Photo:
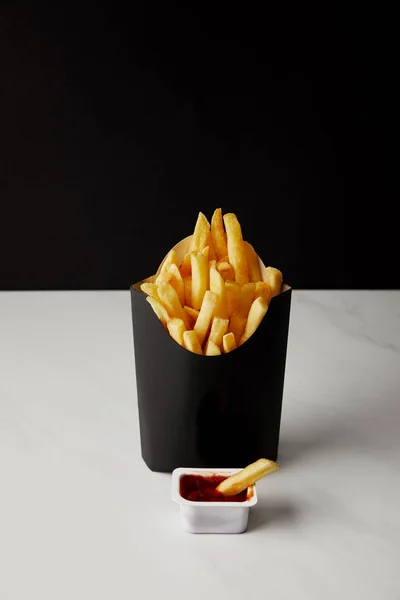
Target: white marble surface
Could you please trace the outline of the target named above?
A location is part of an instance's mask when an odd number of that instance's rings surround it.
[[[134,598],[237,599],[263,597],[273,600],[400,599],[400,292],[294,292],[282,424],[280,461],[283,470],[258,484],[260,502],[251,512],[249,532],[234,536],[191,536],[180,529],[178,507],[170,499],[170,475],[151,473],[140,459],[130,309],[129,292],[78,292],[74,293],[0,293],[0,600],[130,600]]]

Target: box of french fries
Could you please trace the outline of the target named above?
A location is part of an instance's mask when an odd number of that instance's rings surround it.
[[[201,467],[213,466],[226,467],[244,466],[263,456],[271,460],[277,460],[291,298],[291,288],[283,282],[282,273],[275,267],[266,267],[250,243],[244,240],[240,224],[236,215],[216,209],[210,224],[205,215],[199,213],[193,234],[183,239],[167,254],[154,275],[133,285],[131,291],[136,376],[142,457],[152,471],[169,472],[180,466]]]

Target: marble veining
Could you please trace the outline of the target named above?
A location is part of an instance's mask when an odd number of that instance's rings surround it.
[[[140,458],[129,292],[68,292],[0,293],[0,598],[6,600],[65,600],[159,598],[161,585],[164,597],[203,599],[212,588],[214,597],[231,600],[263,596],[276,600],[327,599],[400,600],[400,291],[294,291],[292,305],[279,456],[282,470],[258,484],[259,503],[251,511],[247,533],[230,536],[194,536],[180,530],[178,508],[170,499],[170,475],[150,472]]]

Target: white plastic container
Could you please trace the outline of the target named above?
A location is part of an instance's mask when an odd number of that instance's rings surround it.
[[[183,475],[200,475],[206,477],[222,475],[227,477],[241,470],[242,469],[224,469],[178,468],[172,472],[172,500],[180,505],[181,526],[187,531],[193,533],[242,533],[247,529],[249,509],[257,503],[257,495],[255,485],[248,487],[247,500],[243,502],[198,502],[190,501],[182,497],[180,493],[180,480]]]

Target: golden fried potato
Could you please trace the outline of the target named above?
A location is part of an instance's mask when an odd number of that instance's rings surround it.
[[[205,339],[211,324],[212,319],[214,312],[216,306],[218,301],[218,295],[209,290],[208,289],[205,293],[200,311],[194,327],[199,343],[202,345]]]
[[[244,244],[247,263],[250,281],[255,283],[262,280],[261,271],[259,260],[257,255],[252,245],[245,241]]]
[[[244,311],[242,305],[242,291],[241,287],[238,283],[231,281],[226,281],[225,286],[227,293],[228,316],[236,312],[239,313],[243,313]]]
[[[229,261],[233,268],[235,276],[235,281],[241,285],[248,283],[249,279],[246,254],[242,236],[241,226],[235,214],[231,213],[226,213],[223,218],[227,235],[227,241]]]
[[[210,268],[210,290],[218,295],[218,302],[214,313],[216,317],[224,318],[228,318],[227,292],[224,281],[221,275],[214,266]]]
[[[281,271],[273,267],[268,266],[266,270],[266,275],[265,280],[268,284],[271,290],[271,296],[273,297],[280,294],[282,286],[283,278]]]
[[[195,227],[191,242],[190,249],[191,252],[196,251],[201,251],[207,246],[209,242],[210,230],[210,225],[207,219],[203,213],[199,212],[197,221]]]
[[[188,350],[194,353],[202,355],[202,350],[198,339],[196,334],[194,330],[184,331],[183,335],[184,347]]]
[[[225,319],[218,317],[214,317],[212,322],[211,329],[209,336],[209,341],[211,341],[221,348],[223,337],[227,331],[229,323],[229,319]]]
[[[235,337],[236,345],[239,345],[246,328],[247,318],[241,314],[237,312],[232,314],[230,318],[228,331],[233,333]]]
[[[176,253],[174,249],[171,249],[165,258],[161,266],[160,272],[167,271],[169,266],[174,263],[177,267],[178,265],[178,261]]]
[[[176,317],[182,319],[186,326],[189,327],[189,318],[187,314],[183,309],[176,291],[170,284],[164,281],[160,281],[158,285],[158,293],[160,300],[166,309],[168,313],[171,318]]]
[[[234,335],[231,331],[223,336],[223,342],[222,344],[224,353],[228,353],[236,348],[236,344]]]
[[[262,281],[256,283],[255,296],[256,297],[262,296],[268,305],[270,301],[272,296],[270,287],[269,286],[267,282]]]
[[[252,303],[255,297],[256,287],[256,283],[249,283],[242,286],[242,314],[247,317]]]
[[[153,297],[147,295],[146,300],[151,306],[154,311],[164,327],[166,327],[170,317],[167,311],[161,302],[157,299]]]
[[[184,346],[183,339],[183,335],[187,328],[185,324],[182,319],[176,318],[171,318],[167,323],[167,327],[169,332],[171,336],[179,345]]]
[[[232,266],[226,261],[221,261],[217,263],[217,268],[220,273],[225,281],[230,280],[230,281],[234,281],[234,272]]]
[[[193,308],[200,310],[205,293],[208,289],[209,275],[208,263],[201,252],[191,252],[192,277],[191,298]]]
[[[146,294],[154,298],[159,299],[157,290],[157,286],[155,283],[151,283],[145,282],[140,285],[140,289]]]
[[[262,458],[257,461],[249,465],[244,469],[229,477],[220,483],[216,489],[225,496],[232,496],[238,494],[261,479],[265,476],[277,471],[281,466],[277,463],[264,458]]]
[[[212,340],[208,340],[207,345],[206,343],[205,354],[207,356],[216,356],[221,354],[221,351],[218,345],[213,342]]]
[[[171,264],[168,268],[168,273],[172,275],[172,279],[168,282],[173,286],[177,293],[182,307],[185,303],[185,292],[184,283],[178,267],[176,264]]]
[[[192,304],[191,296],[192,280],[192,276],[188,276],[184,278],[183,279],[185,295],[185,302],[187,306],[191,306]]]
[[[222,211],[220,207],[214,211],[211,222],[211,236],[215,251],[216,256],[219,261],[228,254],[227,245],[227,236],[224,229],[222,215]]]
[[[192,329],[196,322],[199,314],[199,311],[196,310],[186,305],[185,304],[184,309],[185,311],[188,315],[192,322]]]
[[[262,297],[257,297],[254,301],[250,309],[248,317],[245,331],[241,339],[240,343],[242,344],[250,338],[256,330],[260,324],[266,313],[268,309],[268,305]]]
[[[186,277],[191,275],[191,257],[190,253],[187,253],[184,258],[180,267],[179,267],[181,275],[184,280]]]

